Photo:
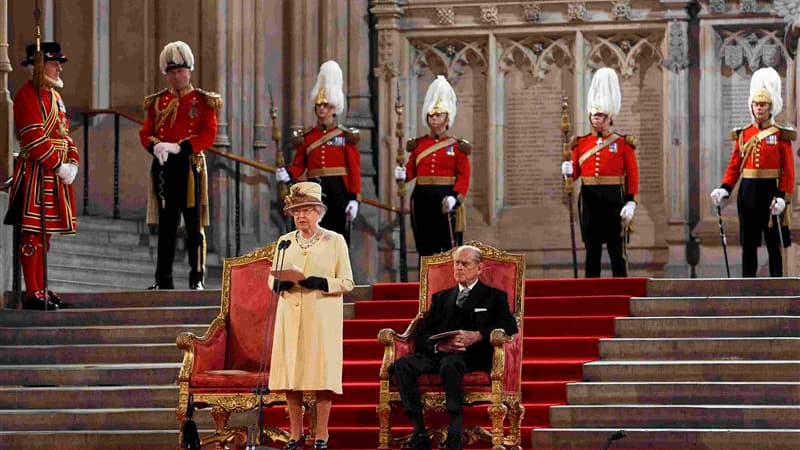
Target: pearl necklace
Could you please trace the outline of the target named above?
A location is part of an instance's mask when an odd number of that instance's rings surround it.
[[[295,232],[295,236],[298,243],[301,249],[306,250],[316,244],[319,240],[322,234],[322,230],[319,228],[311,238],[307,239],[303,237],[299,230]],[[305,255],[307,252],[304,251],[303,254]]]

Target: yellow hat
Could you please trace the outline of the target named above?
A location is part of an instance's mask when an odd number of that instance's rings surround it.
[[[291,185],[290,194],[284,198],[285,205],[283,211],[288,212],[292,209],[304,206],[321,206],[326,209],[327,209],[326,205],[322,202],[322,192],[321,185],[315,182],[301,182]]]

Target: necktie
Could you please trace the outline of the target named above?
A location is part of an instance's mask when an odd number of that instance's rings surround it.
[[[469,295],[470,291],[469,287],[461,290],[458,294],[456,301],[456,305],[460,308],[464,303]]]

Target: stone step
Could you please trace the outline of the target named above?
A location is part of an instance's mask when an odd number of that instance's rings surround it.
[[[647,283],[647,295],[654,297],[681,297],[704,296],[787,296],[796,295],[800,290],[800,278],[789,277],[785,278],[752,278],[690,279],[686,278],[680,279],[670,279],[664,278],[660,279],[650,278]]]
[[[648,361],[595,361],[584,364],[583,371],[585,381],[714,381],[797,381],[800,377],[800,361],[772,361],[768,360],[750,361]]]
[[[773,430],[769,429],[694,429],[668,428],[657,428],[625,429],[626,437],[612,442],[611,449],[628,449],[697,450],[767,449],[774,450],[796,450],[800,441],[800,430],[796,429]],[[601,447],[618,428],[588,428],[584,429],[566,428],[539,428],[532,431],[532,448],[537,449],[592,449]]]
[[[140,290],[111,293],[61,293],[61,298],[75,308],[132,307],[144,308],[148,307],[181,306],[219,306],[221,299],[221,291],[217,289],[207,289],[203,291],[189,290]]]
[[[122,233],[147,233],[149,229],[146,224],[142,221],[119,219],[115,219],[93,216],[80,216],[77,218],[80,231],[104,231]]]
[[[800,317],[794,316],[729,316],[725,317],[632,317],[616,318],[615,323],[616,336],[626,338],[667,338],[690,337],[800,337]]]
[[[659,427],[667,425],[672,428],[721,428],[746,429],[750,428],[769,429],[779,429],[783,428],[800,429],[800,406],[790,405],[557,405],[550,408],[551,426],[558,428],[604,428],[608,427],[635,428]]]
[[[83,430],[13,431],[0,431],[0,449],[26,450],[36,450],[56,448],[61,449],[92,449],[115,450],[174,450],[179,448],[179,437],[177,424],[173,429],[169,430],[94,430],[89,433]]]
[[[75,267],[68,265],[61,265],[48,263],[48,275],[58,280],[74,280],[98,284],[105,284],[111,286],[121,286],[128,290],[141,289],[145,289],[154,282],[154,268],[148,271],[133,271],[121,269],[114,266],[102,267]],[[184,274],[176,272],[175,285],[179,287],[186,286],[188,289],[188,271]]]
[[[55,343],[84,344],[119,344],[174,343],[178,334],[184,331],[188,331],[200,336],[208,329],[208,325],[130,325],[59,327],[0,327],[0,345],[51,345]]]
[[[0,410],[0,429],[8,431],[15,430],[37,431],[54,430],[121,430],[154,429],[174,430],[178,429],[178,422],[175,413],[175,408],[132,408],[126,408],[50,409],[28,409]],[[210,414],[199,413],[193,416],[198,427],[210,429],[214,424]],[[246,424],[246,417],[253,415],[236,414],[231,417],[230,425],[235,426],[241,423]]]
[[[58,241],[64,242],[71,241],[84,243],[88,243],[96,245],[119,246],[138,246],[143,244],[141,236],[138,232],[121,232],[105,230],[82,230],[79,222],[77,234],[69,236],[60,236],[52,241],[52,250],[59,247]]]
[[[669,316],[759,316],[800,315],[800,296],[748,296],[746,297],[648,297],[632,298],[630,303],[631,315],[636,317]]]
[[[168,363],[124,364],[64,364],[42,365],[12,365],[0,366],[0,385],[9,386],[112,386],[139,385],[170,385],[176,383],[180,362]]]
[[[190,324],[209,324],[219,311],[219,306],[196,306],[194,307],[163,307],[141,308],[106,308],[64,309],[56,311],[0,310],[0,326],[16,327],[29,326],[68,326],[91,325],[148,325],[167,324],[171,325]]]
[[[98,386],[34,387],[0,386],[0,409],[46,409],[69,408],[129,408],[156,407],[161,408],[176,407],[178,398],[178,387],[174,385],[152,386]]]
[[[29,364],[94,364],[149,363],[176,362],[181,360],[183,353],[174,343],[157,343],[99,344],[90,344],[78,345],[74,344],[60,345],[22,345],[0,346],[0,365]]]
[[[577,405],[586,404],[702,404],[737,404],[746,405],[750,404],[773,405],[800,405],[800,382],[655,382],[581,382],[567,384],[567,404]]]
[[[800,338],[612,338],[600,340],[600,353],[601,359],[610,360],[642,360],[646,359],[667,360],[751,360],[767,359],[772,360],[795,360],[800,359]]]
[[[91,241],[65,240],[57,243],[57,239],[53,239],[51,249],[48,255],[73,255],[109,257],[118,257],[123,255],[128,259],[138,261],[155,262],[157,253],[156,249],[136,244],[127,246],[119,245],[114,246],[104,245],[99,245]]]

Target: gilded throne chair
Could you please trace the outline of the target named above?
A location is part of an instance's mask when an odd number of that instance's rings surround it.
[[[469,372],[464,375],[464,393],[465,407],[486,405],[491,423],[491,430],[465,423],[465,436],[467,445],[479,440],[491,442],[493,450],[510,449],[521,450],[521,437],[520,428],[524,413],[524,407],[521,402],[521,379],[523,340],[523,315],[525,260],[523,255],[510,254],[479,242],[468,242],[482,251],[484,268],[480,276],[482,283],[506,291],[510,310],[516,319],[519,329],[517,334],[509,336],[501,329],[492,330],[490,341],[493,347],[493,358],[490,372]],[[391,433],[391,410],[403,411],[396,379],[389,376],[389,369],[396,359],[414,352],[414,334],[421,325],[423,316],[430,306],[432,295],[441,290],[455,286],[451,250],[441,254],[423,257],[421,262],[418,312],[402,334],[390,328],[379,331],[378,340],[384,347],[384,354],[379,376],[380,380],[379,403],[377,409],[379,420],[379,450],[390,449],[393,442],[401,439]],[[424,411],[444,411],[445,398],[441,380],[438,374],[420,376],[419,383]],[[432,433],[444,434],[444,428],[435,428]],[[508,434],[504,433],[508,422]]]
[[[182,430],[190,403],[194,409],[210,409],[215,425],[215,434],[201,438],[202,446],[213,444],[219,449],[244,446],[248,439],[248,427],[229,427],[228,422],[232,413],[254,410],[262,400],[264,406],[283,406],[287,403],[285,393],[262,392],[260,396],[254,392],[257,386],[267,387],[276,309],[278,297],[272,291],[268,280],[276,245],[272,244],[239,257],[224,259],[220,311],[202,337],[189,332],[180,333],[176,343],[184,352],[183,363],[179,373],[179,400],[176,412]],[[282,442],[288,441],[288,433],[278,427],[267,427],[261,439]],[[310,410],[310,434],[312,437],[315,419],[314,397],[304,397],[305,410]],[[263,354],[263,370],[259,372]]]

